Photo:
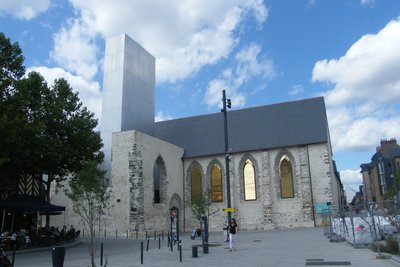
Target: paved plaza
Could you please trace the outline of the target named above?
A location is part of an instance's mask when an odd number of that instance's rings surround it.
[[[222,231],[210,233],[210,245],[208,254],[204,254],[200,246],[198,250],[198,258],[192,258],[192,245],[201,245],[201,239],[191,240],[189,234],[182,234],[182,262],[180,262],[180,254],[175,245],[172,252],[168,246],[166,240],[162,241],[160,250],[158,240],[151,239],[149,243],[149,250],[146,252],[146,245],[144,241],[143,266],[228,266],[272,266],[292,267],[305,266],[358,266],[367,267],[400,266],[400,257],[394,256],[389,259],[376,259],[378,254],[366,248],[356,249],[346,242],[330,242],[323,234],[323,228],[304,228],[298,229],[266,231],[239,231],[237,251],[229,252],[227,243],[223,241]],[[104,251],[109,267],[141,266],[140,255],[141,240],[121,238],[110,238],[101,240],[104,245]],[[32,267],[52,267],[51,249],[42,249],[38,251],[16,253],[15,267],[27,266]],[[83,238],[81,243],[66,250],[64,267],[85,267],[90,265],[87,247]],[[100,266],[100,248],[96,258],[97,266]]]

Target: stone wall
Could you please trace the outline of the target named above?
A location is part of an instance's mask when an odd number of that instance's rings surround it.
[[[183,194],[182,173],[182,161],[183,149],[135,130],[113,134],[113,141],[112,166],[112,182],[113,190],[115,195],[113,213],[113,227],[123,232],[130,231],[147,231],[161,230],[168,231],[170,226],[169,221],[169,217],[170,209],[174,206],[182,210],[183,208],[182,198]],[[161,186],[160,191],[161,199],[160,203],[155,203],[154,198],[154,169],[157,162],[160,167],[160,182]],[[180,220],[183,222],[182,215]]]
[[[319,215],[314,213],[314,206],[316,202],[324,202],[333,201],[332,186],[332,171],[329,150],[325,144],[317,144],[307,146],[273,149],[266,151],[257,151],[230,155],[231,205],[238,210],[231,215],[236,218],[242,229],[269,229],[283,227],[314,227],[314,215],[316,219],[316,225],[320,225]],[[221,168],[223,177],[223,187],[224,201],[220,203],[213,203],[210,208],[209,215],[209,226],[211,230],[220,230],[228,215],[221,210],[227,206],[226,195],[226,174],[224,157],[221,155],[212,157],[202,157],[184,160],[185,186],[185,227],[187,231],[199,224],[192,216],[190,207],[191,199],[190,178],[191,168],[195,165],[200,167],[203,183],[203,192],[206,192],[210,185],[210,175],[207,171],[213,163],[217,163]],[[282,198],[280,193],[279,162],[282,155],[287,155],[292,163],[294,194],[294,198]],[[254,166],[256,174],[256,186],[257,200],[244,201],[243,178],[243,167],[246,159],[250,159]]]
[[[225,157],[221,155],[194,158],[182,160],[183,149],[135,130],[113,134],[112,173],[113,206],[107,229],[109,233],[117,232],[121,235],[126,235],[127,231],[134,234],[135,229],[142,233],[146,231],[170,231],[169,215],[171,207],[177,207],[180,211],[180,219],[181,231],[190,231],[200,223],[193,217],[190,206],[191,202],[191,171],[194,166],[199,167],[202,177],[202,189],[205,193],[210,186],[211,166],[216,163],[222,171],[223,202],[212,204],[209,209],[209,231],[221,231],[228,214],[222,210],[227,207]],[[314,206],[320,203],[333,202],[334,197],[332,179],[334,179],[329,146],[325,144],[314,144],[306,146],[298,146],[262,151],[255,151],[230,155],[231,201],[231,206],[238,210],[231,215],[237,219],[241,229],[270,229],[292,227],[311,227],[322,223],[321,216],[315,212]],[[280,192],[279,163],[282,155],[287,155],[292,165],[294,192],[294,198],[282,198]],[[256,189],[256,200],[244,201],[243,168],[246,159],[251,160],[255,169]],[[161,183],[161,203],[154,203],[154,189],[153,172],[157,161],[161,167],[160,171]],[[73,214],[71,206],[66,199],[66,215],[62,224],[71,224],[78,225],[78,217]],[[65,205],[63,201],[58,201],[54,203]]]

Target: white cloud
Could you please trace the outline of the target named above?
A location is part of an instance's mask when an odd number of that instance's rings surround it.
[[[375,4],[375,0],[361,0],[361,5],[368,6],[373,6]]]
[[[55,79],[63,78],[66,79],[75,92],[79,92],[79,97],[83,104],[85,106],[92,112],[95,114],[95,118],[98,119],[100,126],[101,102],[101,95],[100,86],[98,82],[89,82],[80,76],[75,76],[61,68],[51,68],[41,66],[37,67],[32,67],[27,70],[27,74],[31,71],[35,71],[40,73],[45,79],[49,85],[53,84]]]
[[[226,89],[227,98],[231,99],[233,108],[239,108],[244,106],[246,101],[246,96],[240,91],[240,87],[254,77],[260,77],[264,80],[271,79],[276,75],[273,66],[272,61],[266,57],[261,55],[261,49],[259,45],[255,44],[251,44],[237,53],[234,58],[235,60],[234,68],[230,68],[226,69],[220,74],[219,78],[213,80],[209,82],[204,99],[205,103],[210,107],[221,105],[221,94],[222,90]]]
[[[16,17],[16,18],[21,19],[30,20],[42,13],[48,10],[50,6],[50,0],[34,0],[36,1],[28,0],[2,0],[0,3],[0,15],[6,13]]]
[[[291,88],[290,92],[289,90],[289,95],[295,95],[299,94],[304,91],[304,87],[301,85],[293,85]]]
[[[349,48],[345,55],[338,59],[324,60],[319,61],[315,64],[311,78],[315,82],[322,82],[335,85],[332,89],[324,93],[326,102],[331,136],[334,151],[350,149],[364,150],[373,148],[378,140],[385,138],[400,137],[400,115],[398,103],[400,102],[400,78],[399,74],[400,64],[400,20],[396,19],[390,22],[376,34],[367,34],[362,37]]]
[[[97,60],[96,56],[97,48],[92,38],[94,34],[89,28],[89,26],[76,19],[68,22],[68,27],[62,27],[60,31],[54,35],[54,49],[50,52],[50,57],[61,66],[67,70],[85,78],[89,80],[93,78],[97,71]]]
[[[361,186],[363,182],[362,180],[362,176],[360,172],[360,170],[354,170],[348,169],[346,170],[340,171],[340,176],[342,183],[348,185],[346,186],[350,186],[355,189],[358,190],[360,184]]]
[[[174,117],[167,115],[166,115],[161,111],[157,112],[157,113],[155,117],[155,122],[163,121],[168,120],[174,119],[172,118]]]
[[[157,82],[173,82],[177,80],[184,79],[200,70],[204,65],[213,64],[219,60],[227,57],[237,43],[239,37],[234,34],[242,21],[252,16],[259,25],[263,23],[269,13],[262,0],[247,0],[223,1],[204,0],[184,1],[164,1],[160,0],[152,1],[113,1],[111,5],[109,1],[103,0],[96,1],[78,0],[71,0],[72,4],[81,16],[79,22],[83,25],[88,25],[92,32],[97,33],[106,38],[123,33],[127,33],[157,58],[156,64]]]
[[[318,61],[315,65],[312,75],[312,80],[326,82],[335,84],[335,88],[326,94],[326,100],[329,105],[341,105],[351,103],[358,101],[369,100],[373,95],[374,99],[382,104],[400,102],[400,77],[398,73],[400,66],[400,20],[396,19],[388,23],[379,33],[365,35],[352,45],[345,55],[339,59],[325,60]],[[378,90],[380,94],[376,94]]]

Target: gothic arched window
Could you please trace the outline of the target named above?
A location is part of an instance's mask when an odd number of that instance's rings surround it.
[[[162,203],[166,201],[167,197],[166,198],[167,186],[167,172],[164,160],[160,155],[155,162],[153,170],[153,199],[154,203]]]
[[[159,203],[161,202],[160,191],[160,167],[157,162],[156,162],[154,166],[153,173],[153,177],[154,195],[154,203]]]
[[[280,163],[280,179],[281,197],[284,198],[294,198],[293,179],[292,166],[290,161],[288,157],[285,155],[281,158]]]
[[[202,195],[202,179],[200,171],[198,167],[194,167],[191,172],[191,197],[192,201],[198,198]]]
[[[251,161],[247,159],[245,162],[243,170],[243,174],[244,192],[244,200],[256,200],[256,191],[255,172],[254,167]]]
[[[222,186],[222,176],[220,167],[216,164],[214,164],[211,171],[211,201],[214,202],[221,202],[223,201]]]

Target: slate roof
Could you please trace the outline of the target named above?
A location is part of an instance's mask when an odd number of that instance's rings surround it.
[[[308,99],[237,110],[228,111],[228,133],[229,147],[232,153],[259,150],[265,150],[273,148],[303,145],[328,142],[329,135],[325,104],[323,97],[317,97]],[[155,123],[155,137],[181,147],[185,150],[183,157],[187,158],[220,154],[225,154],[223,112],[212,114],[190,117],[159,122]]]

